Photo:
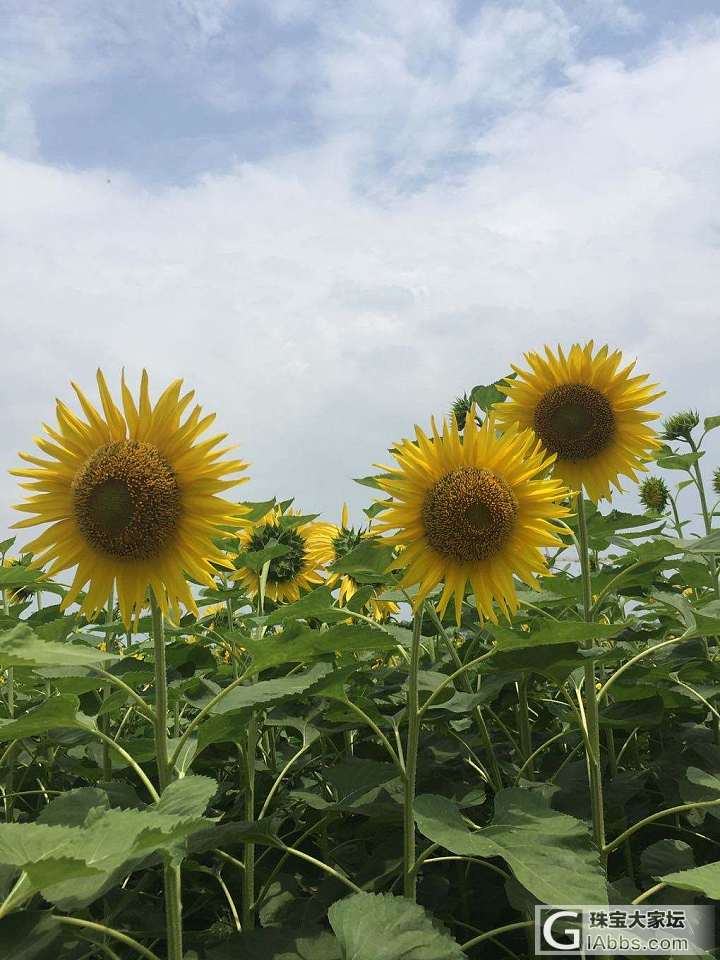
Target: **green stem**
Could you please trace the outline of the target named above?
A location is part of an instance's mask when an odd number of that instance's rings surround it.
[[[587,723],[589,747],[587,754],[592,807],[593,831],[595,841],[599,849],[603,851],[605,840],[603,791],[600,746],[600,732],[597,691],[595,685],[595,660],[590,660],[585,664],[584,679],[585,714]],[[577,495],[578,543],[582,582],[583,611],[585,620],[591,622],[593,617],[592,592],[589,547],[584,496],[581,489]],[[591,649],[594,641],[590,639],[584,642],[586,649]]]
[[[132,948],[141,956],[149,960],[160,960],[157,954],[153,952],[128,935],[114,929],[95,922],[80,919],[72,917],[59,916],[55,916],[55,920],[60,923],[77,927],[95,932],[112,938]]]
[[[255,923],[254,903],[255,899],[255,843],[247,842],[244,848],[244,863],[245,867],[242,877],[242,928],[244,932],[254,929]],[[255,818],[255,774],[257,743],[257,717],[254,712],[248,721],[246,748],[245,754],[246,770],[245,807],[244,817],[247,822],[253,822]]]
[[[522,760],[522,768],[526,770],[526,779],[533,781],[534,775],[531,758],[532,754],[532,745],[528,697],[528,685],[529,679],[528,675],[524,674],[518,684],[518,719]]]
[[[155,682],[155,742],[158,776],[161,793],[169,784],[172,776],[168,750],[168,707],[167,674],[163,616],[152,588],[150,596],[153,630]],[[164,881],[168,960],[183,960],[182,927],[182,905],[181,872],[180,864],[167,857],[164,866]]]
[[[404,801],[404,897],[416,901],[417,875],[414,869],[415,863],[415,831],[414,810],[420,726],[419,699],[419,671],[421,644],[421,630],[423,613],[422,608],[414,615],[411,654],[408,679],[407,707],[408,731],[405,766]]]
[[[466,952],[467,950],[484,941],[492,938],[500,934],[531,927],[535,924],[533,920],[527,920],[510,924],[491,930],[476,937],[462,945],[462,950]]]
[[[696,809],[703,809],[720,805],[720,798],[713,800],[692,802],[675,806],[648,816],[625,830],[611,842],[605,845],[604,851],[607,853],[611,852],[618,848],[626,839],[642,828],[658,820],[670,815],[683,813]]]

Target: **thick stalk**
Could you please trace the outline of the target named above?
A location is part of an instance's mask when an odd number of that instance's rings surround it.
[[[525,673],[518,684],[518,719],[522,759],[521,763],[525,771],[525,775],[528,780],[534,780],[534,773],[531,759],[532,749],[528,696],[528,687],[529,677]]]
[[[406,756],[406,770],[404,800],[404,897],[416,901],[417,875],[415,869],[415,832],[414,809],[420,725],[419,704],[419,684],[418,680],[421,646],[422,607],[414,616],[411,655],[409,669],[407,703],[408,729]]]
[[[7,671],[6,688],[8,717],[12,720],[15,714],[14,685],[14,667],[9,667]],[[14,776],[12,768],[6,777],[7,791],[12,794],[14,787]],[[7,590],[3,589],[2,594],[3,609],[6,616],[9,616],[9,603]],[[7,823],[12,820],[12,813],[13,803],[5,800],[5,815]],[[4,560],[4,556],[0,559]]]
[[[258,743],[258,716],[254,712],[248,721],[245,751],[245,793],[244,814],[246,822],[255,822],[255,787],[256,759]],[[244,847],[244,869],[242,877],[242,904],[241,908],[243,933],[255,928],[255,843],[247,842]],[[267,561],[263,567],[258,580],[257,611],[259,616],[263,615],[266,586],[271,562]],[[258,626],[256,632],[256,639],[261,639],[265,628]]]
[[[242,928],[245,933],[255,927],[255,914],[254,910],[255,894],[255,844],[248,842],[244,848],[244,861],[245,867],[242,877]],[[255,818],[255,773],[257,742],[257,716],[253,712],[248,723],[247,734],[247,742],[245,754],[246,770],[245,809],[244,815],[247,822],[253,822]]]
[[[155,672],[155,743],[159,785],[162,792],[171,780],[171,768],[168,752],[168,708],[167,675],[163,615],[152,590],[150,596],[153,630]],[[165,904],[168,960],[183,960],[182,929],[182,908],[180,864],[168,858],[164,866]]]
[[[603,850],[605,842],[604,813],[597,690],[595,684],[595,660],[588,660],[585,666],[584,687],[585,711],[588,735],[588,744],[587,757],[591,798],[594,839],[599,849]],[[578,543],[582,582],[583,613],[586,621],[592,621],[592,590],[589,549],[584,496],[581,489],[577,496]],[[586,649],[591,649],[594,641],[588,639],[585,643]]]

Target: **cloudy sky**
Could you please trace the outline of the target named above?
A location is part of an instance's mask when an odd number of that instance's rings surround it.
[[[70,378],[92,389],[98,364],[115,380],[124,365],[132,381],[146,365],[157,388],[182,375],[253,464],[246,497],[297,496],[300,507],[335,517],[344,498],[358,511],[372,492],[354,484],[413,423],[445,410],[457,393],[503,375],[526,348],[589,337],[621,347],[668,389],[664,412],[693,404],[706,414],[720,414],[718,348],[720,341],[720,17],[716,0],[362,0],[0,0],[0,444],[3,472],[53,412],[54,397],[70,397]],[[0,530],[12,520],[15,482],[0,475]]]

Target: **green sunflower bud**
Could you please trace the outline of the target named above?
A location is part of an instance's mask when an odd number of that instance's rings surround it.
[[[713,474],[713,488],[716,494],[720,495],[720,467],[716,468]]]
[[[669,503],[669,490],[664,480],[660,477],[651,476],[644,481],[640,488],[640,499],[644,506],[649,510],[659,513],[663,512]]]
[[[454,401],[451,408],[451,417],[454,417],[460,431],[464,429],[467,417],[471,408],[471,401],[466,393]]]
[[[687,410],[676,414],[664,420],[663,424],[664,438],[670,440],[683,440],[690,441],[692,430],[697,427],[700,421],[699,413],[697,411]]]

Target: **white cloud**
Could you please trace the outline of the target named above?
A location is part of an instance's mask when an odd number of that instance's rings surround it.
[[[715,34],[665,46],[632,70],[609,60],[572,65],[568,86],[533,97],[531,110],[522,103],[473,140],[474,164],[461,179],[436,181],[411,194],[383,192],[383,202],[357,193],[352,185],[367,142],[348,131],[322,146],[205,179],[192,187],[149,190],[116,171],[77,173],[5,156],[0,163],[2,364],[3,460],[8,467],[51,413],[54,396],[68,397],[70,377],[91,388],[96,364],[116,378],[123,363],[134,377],[147,364],[157,390],[172,377],[183,374],[253,464],[249,497],[297,494],[302,507],[336,515],[343,499],[367,504],[367,492],[352,485],[412,423],[444,410],[459,391],[502,375],[526,347],[591,336],[623,347],[668,388],[667,410],[690,404],[718,414],[715,365],[720,287],[717,154],[720,138],[709,92],[718,86],[720,42]],[[0,524],[10,520],[15,481],[1,479]]]

